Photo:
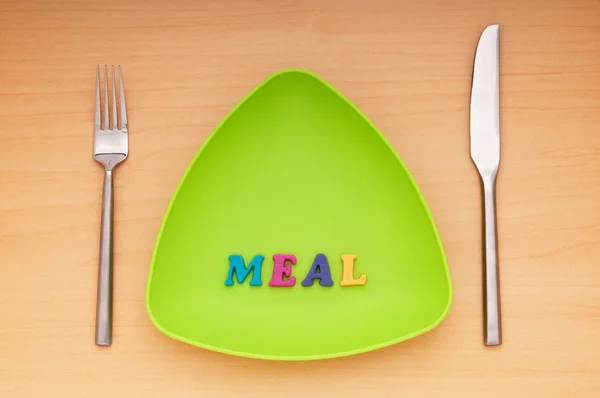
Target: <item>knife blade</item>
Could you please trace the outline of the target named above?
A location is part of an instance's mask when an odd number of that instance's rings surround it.
[[[484,263],[483,267],[484,281],[483,287],[484,309],[484,345],[489,346],[500,345],[502,341],[502,335],[500,293],[497,232],[496,221],[496,179],[500,162],[499,95],[499,25],[495,24],[487,27],[482,33],[477,46],[474,63],[471,97],[470,124],[471,156],[480,174],[483,193],[483,212],[484,226],[483,230],[484,252]]]

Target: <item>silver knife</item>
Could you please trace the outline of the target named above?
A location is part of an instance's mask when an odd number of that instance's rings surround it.
[[[502,341],[497,231],[496,224],[496,178],[500,161],[499,110],[499,25],[495,24],[487,27],[480,37],[475,57],[473,75],[471,98],[470,124],[471,156],[480,174],[482,183],[484,204],[484,277],[485,281],[483,290],[484,300],[484,342],[486,346],[500,345]]]

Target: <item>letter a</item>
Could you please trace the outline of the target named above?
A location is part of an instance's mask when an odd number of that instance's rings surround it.
[[[327,258],[324,254],[317,254],[312,265],[310,270],[306,277],[302,282],[302,286],[313,286],[313,279],[320,279],[319,283],[322,286],[332,286],[333,282],[331,276],[329,264]]]

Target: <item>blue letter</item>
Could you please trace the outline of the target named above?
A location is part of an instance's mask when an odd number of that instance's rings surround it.
[[[261,274],[262,263],[264,259],[264,255],[256,255],[251,261],[248,267],[245,266],[243,258],[241,255],[230,255],[229,257],[230,263],[228,276],[225,282],[225,286],[231,286],[234,284],[233,279],[234,270],[237,275],[238,283],[242,284],[251,271],[254,271],[251,282],[249,284],[252,286],[262,286]]]
[[[308,274],[301,284],[304,286],[313,286],[313,279],[320,279],[320,286],[332,286],[333,282],[331,278],[330,269],[327,258],[324,254],[318,254],[315,259]]]

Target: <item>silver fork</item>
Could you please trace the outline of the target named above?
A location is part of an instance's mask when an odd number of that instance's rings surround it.
[[[108,75],[107,66],[104,67],[104,81],[103,124],[101,118],[100,77],[99,68],[97,65],[96,76],[95,121],[94,128],[94,159],[104,166],[105,172],[103,190],[101,224],[98,283],[97,300],[95,341],[98,346],[110,346],[112,342],[113,270],[113,169],[128,157],[128,128],[122,71],[119,65],[120,111],[117,112],[114,65],[112,69],[112,110],[109,117]],[[117,121],[120,116],[120,128]]]

